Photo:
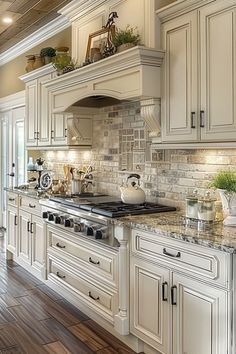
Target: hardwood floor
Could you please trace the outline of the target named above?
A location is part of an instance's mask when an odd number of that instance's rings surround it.
[[[135,353],[129,348],[102,328],[59,295],[53,291],[14,262],[5,260],[4,239],[0,232],[0,354],[41,354],[45,353],[56,354],[131,354]]]

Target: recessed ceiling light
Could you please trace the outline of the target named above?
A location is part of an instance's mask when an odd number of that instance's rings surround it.
[[[2,23],[3,22],[6,24],[11,24],[13,21],[13,19],[9,17],[5,17],[2,19]]]

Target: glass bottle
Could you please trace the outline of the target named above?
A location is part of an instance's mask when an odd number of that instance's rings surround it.
[[[192,194],[189,194],[186,198],[186,217],[192,219],[197,219],[198,217],[198,201],[197,190],[194,190]]]
[[[198,201],[198,218],[199,220],[211,222],[215,220],[215,202],[216,200],[210,196],[210,192],[206,192],[205,196]]]

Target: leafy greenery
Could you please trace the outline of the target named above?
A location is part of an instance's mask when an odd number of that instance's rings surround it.
[[[232,171],[227,170],[225,171],[221,171],[215,176],[210,184],[211,189],[212,188],[221,189],[225,190],[229,192],[235,192],[236,194],[236,172],[232,172]]]
[[[127,25],[125,30],[120,29],[116,29],[114,37],[112,41],[115,47],[117,47],[123,44],[128,43],[132,43],[136,45],[140,44],[140,35],[137,33],[135,33],[136,27],[135,29],[131,27],[129,26],[131,25]]]
[[[50,47],[45,47],[47,48],[42,48],[40,52],[40,56],[43,57],[47,56],[50,57],[54,57],[56,54],[56,50],[54,48]]]

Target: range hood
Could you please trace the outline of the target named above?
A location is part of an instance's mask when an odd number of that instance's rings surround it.
[[[151,131],[150,136],[157,138],[160,134],[160,101],[161,93],[160,89],[161,79],[161,66],[164,56],[164,52],[142,46],[138,46],[83,67],[77,69],[71,72],[42,83],[48,93],[50,105],[51,114],[62,112],[69,111],[71,106],[97,108],[115,104],[125,101],[135,101],[139,100],[141,103],[141,114]]]

